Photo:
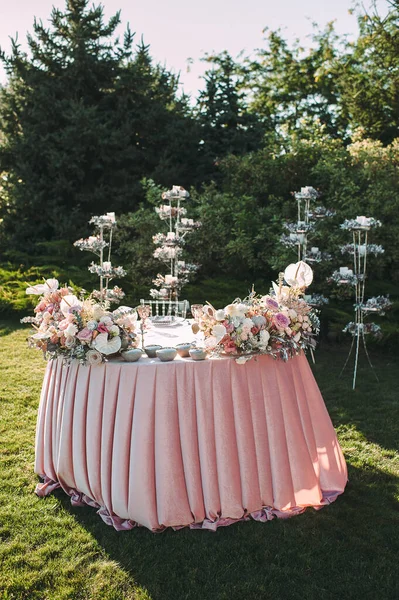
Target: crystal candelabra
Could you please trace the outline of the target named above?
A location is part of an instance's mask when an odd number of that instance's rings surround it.
[[[125,295],[122,289],[116,286],[112,289],[109,288],[109,284],[112,279],[116,277],[120,278],[126,276],[126,271],[120,266],[116,267],[112,266],[111,259],[111,254],[113,231],[116,225],[115,213],[111,212],[100,216],[94,216],[90,219],[89,223],[94,225],[96,230],[94,235],[77,240],[74,245],[82,251],[89,251],[99,257],[99,264],[92,263],[88,268],[90,272],[98,275],[100,288],[99,290],[94,290],[92,294],[97,300],[118,303]],[[108,248],[106,260],[104,250]]]
[[[177,304],[182,287],[188,282],[190,274],[195,273],[200,266],[181,260],[186,235],[199,227],[202,223],[186,217],[187,209],[181,204],[189,197],[189,193],[181,186],[173,186],[171,190],[167,191],[162,194],[163,203],[155,209],[158,215],[168,226],[166,233],[160,232],[153,236],[153,242],[157,246],[153,256],[169,266],[169,271],[166,275],[158,274],[153,282],[157,289],[150,290],[150,294],[153,298],[171,302]]]
[[[368,260],[369,255],[378,255],[384,252],[383,247],[373,244],[369,244],[369,234],[372,229],[381,226],[381,222],[369,217],[360,216],[355,219],[347,220],[342,224],[341,228],[352,233],[352,243],[341,246],[342,254],[348,253],[353,255],[353,269],[343,266],[333,273],[329,280],[340,286],[353,286],[355,295],[355,302],[354,307],[355,319],[346,325],[343,331],[352,334],[352,341],[348,356],[342,369],[340,376],[342,375],[354,350],[355,354],[352,389],[355,389],[357,375],[360,345],[361,340],[366,356],[377,380],[378,378],[375,372],[368,353],[365,337],[366,334],[371,334],[377,337],[381,337],[381,327],[375,323],[365,322],[365,318],[372,313],[381,315],[392,305],[388,298],[380,296],[365,301],[365,289]]]
[[[298,261],[303,261],[311,264],[331,259],[329,254],[321,251],[318,247],[309,245],[309,236],[315,229],[318,220],[334,216],[334,212],[322,206],[312,206],[320,196],[319,192],[310,186],[301,187],[301,192],[295,192],[294,195],[297,202],[297,221],[292,223],[286,223],[285,228],[289,232],[282,235],[280,240],[283,245],[290,248],[296,248]],[[320,307],[324,304],[328,303],[328,299],[320,294],[316,294],[313,296],[306,296],[307,302],[315,307]]]

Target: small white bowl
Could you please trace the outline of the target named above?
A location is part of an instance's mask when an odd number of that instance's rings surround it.
[[[189,357],[189,351],[191,347],[191,343],[179,343],[181,344],[177,344],[176,347],[178,353],[180,357]]]
[[[157,345],[153,344],[155,345],[149,345],[144,348],[144,349],[146,353],[149,358],[156,358],[156,351],[162,348],[162,346],[161,345]]]
[[[176,357],[178,351],[174,348],[170,347],[166,347],[160,349],[156,351],[156,355],[162,362],[171,361]]]
[[[206,359],[207,355],[206,351],[204,349],[200,348],[192,348],[189,350],[189,354],[192,359],[197,360],[202,360]]]
[[[128,362],[135,362],[139,360],[141,358],[142,354],[142,350],[138,348],[135,348],[127,350],[121,352],[122,359]]]

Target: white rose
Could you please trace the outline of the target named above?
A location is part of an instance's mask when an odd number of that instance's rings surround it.
[[[222,339],[226,334],[227,333],[226,328],[224,325],[220,324],[216,325],[212,328],[212,333],[215,338]]]
[[[86,327],[90,330],[92,331],[96,329],[97,327],[97,321],[91,320],[87,322]]]
[[[225,318],[225,311],[222,309],[220,309],[215,312],[215,319],[218,321],[223,321]]]
[[[98,351],[91,349],[86,354],[86,358],[89,364],[92,365],[96,365],[100,364],[103,360],[102,355]]]
[[[244,317],[248,309],[248,306],[244,304],[241,303],[236,305],[237,315],[237,316]]]
[[[266,330],[261,330],[260,333],[260,341],[262,345],[266,346],[269,341],[270,337],[270,333]]]
[[[254,325],[253,321],[249,318],[245,318],[242,325],[242,329],[247,333],[251,330]]]
[[[74,324],[72,323],[68,325],[68,326],[65,330],[65,335],[67,336],[74,337],[78,331],[78,327]]]

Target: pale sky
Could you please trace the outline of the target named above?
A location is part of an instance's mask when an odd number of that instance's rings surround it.
[[[324,27],[328,21],[335,20],[338,33],[348,33],[353,37],[357,31],[356,17],[348,14],[353,0],[200,0],[196,2],[189,0],[101,0],[107,18],[120,9],[123,26],[129,21],[132,31],[136,32],[136,43],[143,34],[145,43],[150,44],[152,58],[176,72],[180,72],[180,78],[183,89],[194,97],[202,86],[200,78],[206,67],[200,60],[205,52],[219,52],[226,49],[235,57],[242,49],[248,53],[262,45],[264,27],[272,29],[282,28],[289,41],[299,37],[304,45],[308,44],[313,21]],[[27,31],[32,31],[33,16],[42,19],[46,25],[53,5],[59,8],[65,7],[65,0],[0,0],[0,47],[9,52],[11,37],[18,33],[19,41],[24,45]],[[376,0],[381,13],[386,12],[387,0]],[[5,73],[0,65],[0,82],[5,82]],[[188,73],[187,64],[188,57],[194,60]],[[369,0],[364,0],[364,5],[369,6]]]

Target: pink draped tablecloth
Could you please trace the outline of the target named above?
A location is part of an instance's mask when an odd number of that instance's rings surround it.
[[[76,361],[64,366],[60,359],[49,362],[44,379],[37,423],[35,471],[44,480],[35,491],[43,496],[60,486],[69,494],[74,505],[88,504],[97,508],[104,521],[118,529],[129,529],[138,524],[155,531],[186,526],[211,529],[250,517],[263,521],[297,514],[310,506],[319,508],[333,501],[344,490],[347,480],[346,464],[327,410],[306,358],[303,354],[285,362],[263,355],[242,365],[228,358],[198,361],[180,359],[168,364],[144,358],[137,363],[109,362],[96,366],[82,366]]]

